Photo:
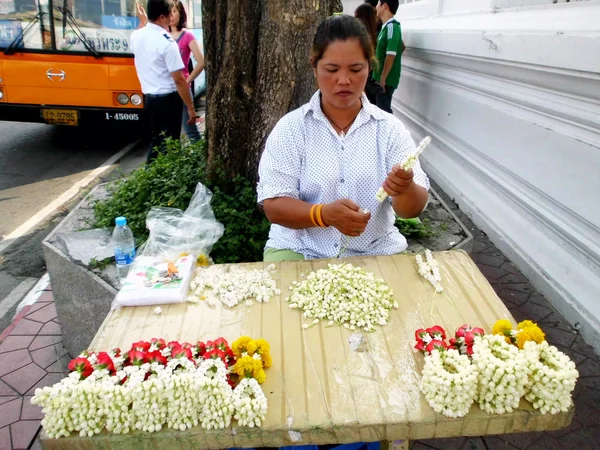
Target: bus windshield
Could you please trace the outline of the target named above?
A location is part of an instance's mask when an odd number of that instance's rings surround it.
[[[131,55],[129,40],[132,32],[139,27],[140,21],[136,13],[136,0],[0,0],[0,51],[46,51],[72,53],[90,53],[96,56],[110,54]]]

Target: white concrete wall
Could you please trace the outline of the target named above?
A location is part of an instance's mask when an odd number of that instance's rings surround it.
[[[401,6],[396,18],[401,20],[407,50],[402,59],[402,79],[393,104],[396,115],[403,119],[417,141],[429,133],[434,141],[423,155],[423,162],[428,172],[459,204],[553,304],[569,322],[581,330],[584,338],[600,352],[600,20],[600,0],[554,4],[549,0],[422,0]]]

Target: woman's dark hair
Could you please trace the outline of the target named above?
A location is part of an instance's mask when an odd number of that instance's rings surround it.
[[[366,29],[371,39],[372,44],[375,49],[377,38],[377,18],[375,9],[367,3],[363,3],[356,8],[355,13],[355,17],[362,22]]]
[[[180,17],[179,21],[176,26],[177,31],[181,31],[183,28],[187,28],[187,14],[184,6],[182,1],[178,0],[174,1],[174,5],[177,9],[179,13]]]
[[[332,16],[322,21],[318,27],[313,42],[311,53],[311,65],[315,68],[330,44],[336,41],[344,41],[350,39],[358,39],[359,43],[370,66],[371,66],[374,52],[372,42],[366,29],[359,20],[349,15],[340,14]]]
[[[149,21],[154,22],[158,20],[162,16],[168,16],[170,13],[172,7],[172,3],[167,0],[148,0],[146,8],[146,13]]]
[[[365,3],[368,4],[372,7],[375,8],[377,6],[378,2],[378,0],[365,0],[364,4]]]

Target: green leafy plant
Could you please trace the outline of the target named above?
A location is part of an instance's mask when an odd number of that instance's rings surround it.
[[[191,145],[181,146],[179,141],[167,140],[165,152],[161,153],[151,164],[137,169],[127,176],[123,176],[111,184],[109,188],[110,197],[95,204],[96,227],[113,227],[115,217],[126,216],[139,246],[147,239],[146,216],[152,206],[170,207],[185,210],[188,206],[198,182],[205,184],[214,194],[211,204],[216,217],[225,227],[224,235],[215,245],[211,253],[213,260],[218,263],[261,261],[265,242],[268,236],[269,224],[264,214],[258,207],[256,201],[256,191],[253,183],[241,176],[229,180],[223,173],[207,175],[207,163],[206,146],[204,141]]]
[[[399,229],[400,233],[407,238],[417,239],[430,237],[433,233],[428,220],[424,219],[422,223],[418,218],[408,219],[404,219],[398,217],[395,222],[395,226]]]

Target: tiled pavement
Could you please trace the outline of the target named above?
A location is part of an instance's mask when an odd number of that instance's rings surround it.
[[[439,439],[415,441],[410,444],[413,450],[431,449],[448,450],[498,450],[502,449],[539,450],[567,449],[585,450],[600,449],[600,359],[572,327],[567,324],[548,302],[487,238],[484,233],[475,228],[470,221],[441,190],[437,191],[474,235],[475,240],[471,256],[517,320],[529,319],[541,324],[549,342],[568,354],[577,364],[580,375],[574,395],[575,405],[575,416],[570,427],[561,431],[468,438]],[[30,403],[30,398],[37,387],[54,384],[65,375],[69,358],[61,344],[62,340],[50,289],[35,304],[23,310],[8,329],[0,337],[0,450],[42,448],[36,439],[42,412]]]

